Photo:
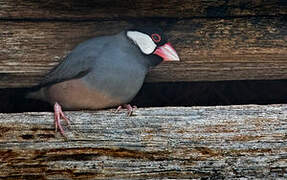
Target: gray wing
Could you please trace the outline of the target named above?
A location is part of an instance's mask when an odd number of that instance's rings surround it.
[[[100,37],[91,39],[84,42],[78,45],[60,64],[50,71],[40,83],[40,86],[44,86],[52,84],[61,82],[72,79],[80,78],[84,76],[90,72],[96,62],[97,57],[101,54],[102,49],[108,44],[110,38],[106,36],[107,37]]]

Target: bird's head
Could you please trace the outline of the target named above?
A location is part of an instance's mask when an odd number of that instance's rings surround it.
[[[126,33],[127,37],[133,41],[138,47],[143,54],[148,55],[156,55],[160,57],[165,61],[179,61],[179,57],[177,53],[170,43],[167,41],[167,37],[164,35],[163,31],[159,28],[153,28],[149,27],[147,28],[130,29],[126,31]]]

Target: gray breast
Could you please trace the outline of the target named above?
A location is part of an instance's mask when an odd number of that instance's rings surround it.
[[[84,82],[93,89],[106,94],[111,97],[118,99],[123,103],[129,102],[137,93],[140,89],[144,81],[145,76],[149,68],[143,63],[145,61],[145,57],[138,52],[137,49],[131,48],[127,48],[130,46],[124,46],[125,41],[120,44],[115,43],[107,47],[108,49],[105,50],[97,60],[91,72],[87,76],[83,77]]]

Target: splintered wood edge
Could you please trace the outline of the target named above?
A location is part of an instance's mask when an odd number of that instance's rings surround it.
[[[231,17],[254,16],[270,16],[283,15],[287,14],[286,5],[283,1],[254,1],[234,0],[230,2],[220,1],[193,0],[192,1],[166,1],[164,2],[151,0],[115,1],[98,0],[98,1],[79,1],[64,0],[60,1],[54,0],[43,0],[33,1],[17,0],[19,1],[11,0],[0,0],[0,14],[2,18],[11,20],[16,19],[36,19],[79,20],[102,19],[115,19],[138,18],[151,18],[155,17],[168,18],[182,18],[205,17]]]
[[[67,139],[54,132],[53,121],[53,114],[49,112],[36,112],[5,114],[0,114],[0,154],[1,166],[0,177],[23,177],[23,173],[26,178],[111,178],[148,178],[167,177],[174,178],[227,177],[231,178],[242,177],[258,178],[275,177],[286,177],[287,135],[287,105],[239,105],[235,106],[189,107],[138,108],[133,116],[127,117],[126,112],[114,113],[114,109],[102,111],[77,111],[65,112],[72,122],[69,129],[65,128]]]

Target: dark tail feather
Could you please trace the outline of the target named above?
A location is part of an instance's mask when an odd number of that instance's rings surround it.
[[[24,95],[25,98],[30,99],[45,100],[45,96],[42,88],[38,87],[34,87],[36,88],[30,88],[28,92]]]
[[[35,87],[31,88],[22,88],[0,89],[0,100],[1,104],[0,107],[0,112],[5,113],[27,112],[30,111],[49,111],[50,109],[49,104],[39,101],[33,100],[27,98],[40,99],[35,96],[32,96],[36,91],[40,89],[39,87]]]

